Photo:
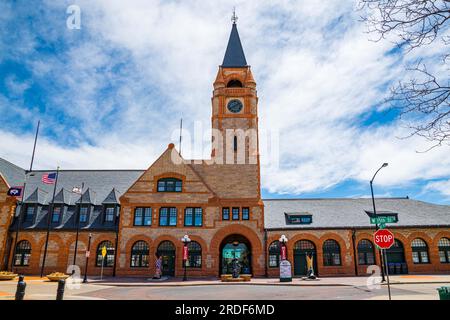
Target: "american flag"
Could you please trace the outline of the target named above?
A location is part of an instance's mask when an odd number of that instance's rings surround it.
[[[57,174],[58,173],[47,173],[42,176],[42,182],[46,184],[54,184],[56,180]]]

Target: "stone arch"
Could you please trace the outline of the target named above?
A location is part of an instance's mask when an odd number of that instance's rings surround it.
[[[214,268],[220,269],[221,252],[220,251],[222,242],[229,236],[234,235],[239,235],[246,238],[250,244],[251,248],[251,268],[253,274],[264,274],[265,261],[264,256],[263,248],[261,239],[257,235],[253,230],[245,226],[239,225],[229,225],[218,230],[214,235],[211,241],[210,248],[210,253],[218,259],[215,264],[213,263]],[[218,274],[220,274],[221,270],[218,270]]]
[[[438,233],[434,236],[432,243],[432,250],[436,250],[436,253],[438,250],[438,243],[441,238],[446,238],[450,239],[450,231],[442,231]]]

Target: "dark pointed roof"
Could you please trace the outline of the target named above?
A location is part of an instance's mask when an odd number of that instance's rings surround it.
[[[88,188],[83,194],[76,202],[77,204],[81,203],[81,199],[83,204],[95,204],[96,202],[96,194],[95,192],[90,190],[90,188]]]
[[[116,189],[114,187],[109,194],[104,200],[102,203],[103,204],[120,204],[119,198],[120,196]]]
[[[39,189],[41,188],[36,188],[31,194],[24,202],[26,203],[41,204],[45,204],[48,200],[48,193],[43,190]]]
[[[70,205],[71,203],[71,196],[70,192],[62,188],[55,196],[54,203],[57,204],[65,204]],[[52,202],[50,198],[50,203]]]
[[[224,59],[221,67],[248,67],[247,63],[242,45],[240,39],[236,23],[233,23],[232,29],[229,40]]]

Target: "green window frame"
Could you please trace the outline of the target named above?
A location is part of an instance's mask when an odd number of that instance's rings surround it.
[[[226,207],[222,208],[222,220],[230,220],[230,208]]]
[[[174,178],[163,178],[158,180],[157,185],[157,192],[182,192],[182,180]]]

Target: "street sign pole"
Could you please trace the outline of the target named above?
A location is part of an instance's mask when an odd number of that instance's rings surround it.
[[[391,299],[391,295],[390,282],[389,277],[388,262],[387,258],[386,249],[381,250],[383,251],[385,264],[385,272],[387,281],[388,291],[389,300],[393,300]]]

